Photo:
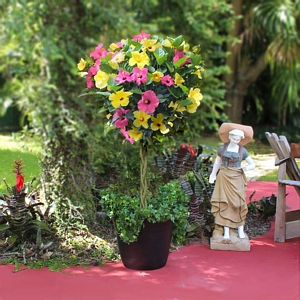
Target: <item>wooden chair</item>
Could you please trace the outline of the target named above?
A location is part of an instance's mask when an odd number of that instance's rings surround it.
[[[275,228],[274,241],[279,242],[284,242],[288,239],[300,236],[300,210],[286,212],[286,185],[294,186],[294,187],[300,197],[300,171],[294,158],[300,158],[299,144],[289,144],[285,136],[278,136],[274,133],[265,132],[266,136],[276,155],[275,164],[278,168],[278,190],[275,221]]]

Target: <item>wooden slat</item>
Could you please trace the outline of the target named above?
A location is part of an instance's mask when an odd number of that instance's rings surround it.
[[[291,211],[287,212],[286,215],[286,239],[298,237],[300,237],[300,208],[299,210]]]
[[[286,204],[286,185],[284,184],[278,184],[277,202],[276,207],[275,224],[274,241],[279,242],[285,242],[286,226],[285,220]],[[286,178],[285,177],[286,171],[286,164],[283,164],[279,166],[278,171],[278,178],[283,179],[282,177]]]
[[[295,220],[300,220],[300,209],[296,210],[286,212],[286,222],[297,221]]]
[[[285,136],[279,136],[279,140],[278,141],[281,147],[284,157],[290,157],[290,147],[288,142]]]
[[[286,225],[286,239],[294,238],[296,237],[300,237],[300,220],[295,220],[297,221],[287,222]]]
[[[300,181],[290,180],[279,180],[278,179],[279,183],[291,186],[300,187]]]
[[[269,134],[271,133],[266,132],[266,136],[270,144],[278,158],[280,160],[284,159],[285,157],[280,146],[278,142],[279,138],[278,137],[275,133]]]
[[[295,158],[291,158],[286,164],[287,172],[287,174],[290,180],[293,181],[300,182],[300,172],[296,163],[294,159]],[[298,184],[294,184],[294,186],[299,196],[300,196],[300,188]]]
[[[289,157],[281,159],[280,161],[277,156],[275,159],[275,166],[279,166],[280,164],[285,163],[290,159]]]

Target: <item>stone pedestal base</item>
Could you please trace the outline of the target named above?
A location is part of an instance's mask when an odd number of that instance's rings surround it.
[[[245,233],[245,238],[239,238],[238,233],[236,230],[230,228],[230,238],[228,239],[224,239],[223,236],[223,228],[221,227],[216,227],[216,228],[213,233],[213,235],[210,239],[210,249],[215,250],[237,251],[250,251],[250,242],[248,237]]]

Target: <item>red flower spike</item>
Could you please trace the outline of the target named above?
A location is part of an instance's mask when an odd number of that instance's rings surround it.
[[[19,194],[21,190],[24,186],[24,178],[22,174],[17,174],[16,177],[16,189]]]
[[[187,148],[191,156],[194,157],[196,155],[196,151],[195,150],[191,144],[182,144],[181,143],[180,148]]]
[[[25,167],[22,164],[23,162],[21,158],[16,161],[14,161],[14,165],[13,165],[15,169],[12,172],[16,173],[16,190],[19,194],[20,192],[24,186],[24,177],[21,172],[21,170]]]

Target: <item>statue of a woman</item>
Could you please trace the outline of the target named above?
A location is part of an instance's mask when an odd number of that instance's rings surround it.
[[[218,149],[218,154],[214,164],[212,172],[209,178],[209,182],[212,183],[216,180],[214,191],[211,200],[212,209],[211,210],[215,218],[215,225],[218,226],[224,227],[224,232],[223,239],[229,239],[230,237],[229,228],[238,228],[238,234],[239,238],[244,238],[244,224],[247,213],[248,212],[246,200],[246,190],[247,184],[245,174],[244,172],[255,168],[255,164],[249,155],[247,151],[243,146],[249,142],[253,136],[253,131],[252,127],[233,123],[223,123],[219,130],[219,135],[223,143]],[[241,163],[244,159],[248,164],[247,166],[241,167]]]

